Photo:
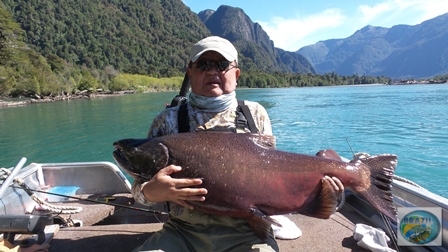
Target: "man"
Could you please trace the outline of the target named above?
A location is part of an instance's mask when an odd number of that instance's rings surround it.
[[[171,165],[159,171],[150,181],[141,184],[135,181],[132,190],[137,201],[143,204],[150,205],[156,202],[169,202],[170,208],[170,215],[168,220],[160,231],[156,232],[141,246],[134,251],[160,250],[165,251],[279,251],[278,246],[272,233],[266,242],[257,237],[244,219],[222,216],[213,216],[194,210],[187,201],[204,201],[207,193],[207,188],[200,188],[201,179],[177,179],[170,177],[174,173],[180,171],[182,167]],[[238,54],[236,49],[228,40],[215,36],[211,36],[199,41],[192,47],[187,72],[190,81],[191,89],[186,106],[188,122],[190,131],[213,130],[240,132],[251,132],[248,125],[238,126],[238,103],[235,92],[240,71],[238,67]],[[167,135],[180,133],[178,119],[180,106],[165,109],[154,120],[148,132],[148,138]],[[259,134],[273,135],[269,117],[264,107],[255,102],[245,101]],[[343,188],[339,181],[326,178],[332,182],[336,193]]]

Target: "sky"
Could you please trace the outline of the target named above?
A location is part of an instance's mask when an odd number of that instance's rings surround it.
[[[247,0],[209,0],[205,1],[199,0],[183,0],[184,4],[196,13],[208,9],[217,10],[219,6],[224,5],[241,8],[252,21],[260,24],[273,42],[275,47],[290,51],[296,51],[302,47],[313,44],[323,40],[343,38],[348,37],[358,30],[368,25],[389,28],[397,24],[415,25],[443,14],[448,13],[448,0],[329,0],[277,0],[273,1]]]

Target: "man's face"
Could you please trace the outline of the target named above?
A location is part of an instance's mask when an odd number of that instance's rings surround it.
[[[238,78],[240,74],[240,70],[237,66],[236,62],[232,62],[224,69],[228,62],[222,55],[214,51],[207,51],[200,56],[191,66],[187,71],[188,75],[189,75],[192,92],[199,95],[210,97],[215,97],[233,92],[236,88]]]

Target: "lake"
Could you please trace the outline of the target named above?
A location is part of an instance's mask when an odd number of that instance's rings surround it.
[[[237,89],[238,98],[256,101],[265,106],[271,118],[278,149],[307,154],[315,154],[319,149],[332,148],[341,155],[350,158],[353,152],[367,152],[373,155],[387,153],[396,154],[399,158],[396,174],[412,180],[435,193],[448,197],[448,187],[445,182],[448,175],[448,85],[395,85],[389,86],[377,85],[300,88],[248,89]],[[150,123],[157,113],[164,108],[165,104],[170,102],[176,92],[162,92],[119,96],[28,105],[23,107],[0,107],[0,167],[14,167],[21,157],[27,157],[28,162],[49,162],[114,161],[112,155],[114,141],[123,138],[145,138]]]

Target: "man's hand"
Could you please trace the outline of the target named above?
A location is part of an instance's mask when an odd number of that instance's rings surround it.
[[[327,180],[332,186],[335,192],[337,198],[340,199],[344,191],[344,187],[341,181],[336,177],[334,177],[324,176],[323,180]]]
[[[325,180],[326,181],[331,185],[336,198],[337,198],[339,202],[338,204],[340,205],[337,205],[335,211],[338,211],[340,207],[344,204],[345,200],[346,199],[342,197],[344,191],[344,187],[341,181],[336,177],[323,176],[325,177],[323,178],[322,179],[322,184]]]
[[[154,202],[158,202],[171,201],[188,208],[194,208],[186,201],[204,201],[207,190],[204,188],[197,188],[195,187],[202,184],[202,180],[197,178],[195,179],[180,179],[171,177],[172,174],[181,171],[181,166],[170,165],[162,169],[149,181],[142,187],[142,191],[148,200]]]

